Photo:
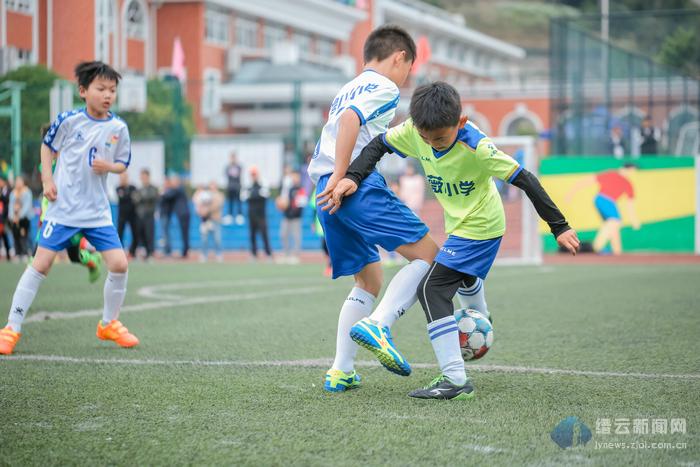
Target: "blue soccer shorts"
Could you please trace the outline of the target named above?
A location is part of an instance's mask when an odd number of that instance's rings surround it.
[[[91,228],[72,227],[63,225],[52,221],[45,220],[42,225],[39,235],[39,241],[38,245],[44,248],[55,251],[61,251],[71,246],[71,238],[76,234],[82,232],[89,242],[100,252],[113,249],[122,249],[123,247],[116,230],[113,225]]]
[[[485,279],[496,258],[500,245],[502,237],[485,240],[473,240],[451,235],[444,243],[435,259],[436,262],[457,271],[484,279]]]
[[[317,214],[324,232],[333,271],[333,278],[355,274],[361,271],[366,265],[380,260],[377,245],[390,252],[403,245],[417,242],[427,234],[429,229],[388,187],[384,178],[377,172],[372,172],[360,185],[354,194],[343,199],[340,209],[332,215],[317,206]],[[325,189],[330,174],[321,177],[317,186],[317,195]]]

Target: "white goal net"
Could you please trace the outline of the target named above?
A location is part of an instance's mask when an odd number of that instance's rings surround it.
[[[497,259],[495,264],[540,264],[542,260],[542,248],[541,239],[538,229],[538,216],[533,206],[523,191],[509,184],[496,180],[503,202],[506,215],[506,233],[503,238]],[[521,166],[538,176],[538,161],[535,138],[528,136],[510,136],[508,137],[492,137],[493,141],[498,148],[518,161]]]

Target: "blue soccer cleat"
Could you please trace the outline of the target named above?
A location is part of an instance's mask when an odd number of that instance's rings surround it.
[[[359,375],[354,370],[350,373],[346,373],[340,370],[334,369],[330,369],[326,374],[325,378],[324,389],[329,392],[341,392],[359,387],[361,379]]]
[[[358,322],[351,328],[350,333],[351,338],[359,345],[372,352],[383,366],[388,370],[396,374],[403,376],[409,376],[411,373],[411,368],[409,364],[394,345],[392,339],[389,328],[387,327],[381,327],[374,321],[368,318],[364,318]]]

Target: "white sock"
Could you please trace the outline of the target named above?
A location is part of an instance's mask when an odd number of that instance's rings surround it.
[[[26,268],[17,285],[15,292],[13,296],[12,303],[8,318],[8,325],[16,332],[21,332],[21,326],[41,284],[46,276],[38,272],[31,265]]]
[[[471,287],[465,288],[459,287],[457,294],[458,299],[461,308],[470,308],[478,311],[486,315],[488,319],[489,314],[485,298],[485,289],[483,280],[477,277],[477,279]]]
[[[458,329],[455,317],[451,315],[432,322],[427,325],[429,336],[440,368],[443,375],[447,377],[453,384],[461,386],[465,384],[467,380],[466,372],[459,342]]]
[[[105,281],[104,290],[104,305],[102,323],[106,325],[113,320],[117,319],[126,294],[126,289],[128,273],[115,273],[109,272]]]
[[[417,259],[406,265],[393,277],[386,290],[382,299],[375,310],[369,317],[381,326],[387,326],[391,328],[398,318],[404,314],[417,300],[416,290],[421,280],[429,270],[430,265],[423,260]]]
[[[346,299],[341,309],[339,317],[338,326],[336,348],[336,355],[332,368],[348,373],[354,370],[354,363],[357,351],[359,347],[350,337],[350,329],[356,322],[368,316],[372,310],[376,298],[368,292],[355,286]]]

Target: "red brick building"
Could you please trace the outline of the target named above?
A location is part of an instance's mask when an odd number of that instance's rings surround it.
[[[253,132],[288,133],[293,119],[289,104],[296,98],[301,100],[301,127],[305,138],[311,138],[325,119],[328,104],[339,86],[362,67],[362,45],[371,30],[384,23],[396,23],[406,28],[415,38],[424,37],[430,45],[430,58],[403,93],[408,98],[411,86],[422,80],[445,79],[459,88],[464,98],[466,113],[488,133],[495,135],[519,133],[531,129],[538,132],[549,127],[549,107],[546,92],[524,92],[513,85],[524,56],[524,50],[468,28],[460,18],[422,2],[411,0],[358,0],[353,7],[334,0],[190,0],[0,0],[0,73],[25,64],[43,64],[70,80],[74,65],[81,60],[101,59],[115,66],[126,77],[120,98],[121,108],[136,106],[133,96],[148,78],[170,74],[174,42],[179,37],[184,52],[185,96],[194,107],[197,130],[200,134]],[[300,81],[300,89],[294,90],[293,81]]]

